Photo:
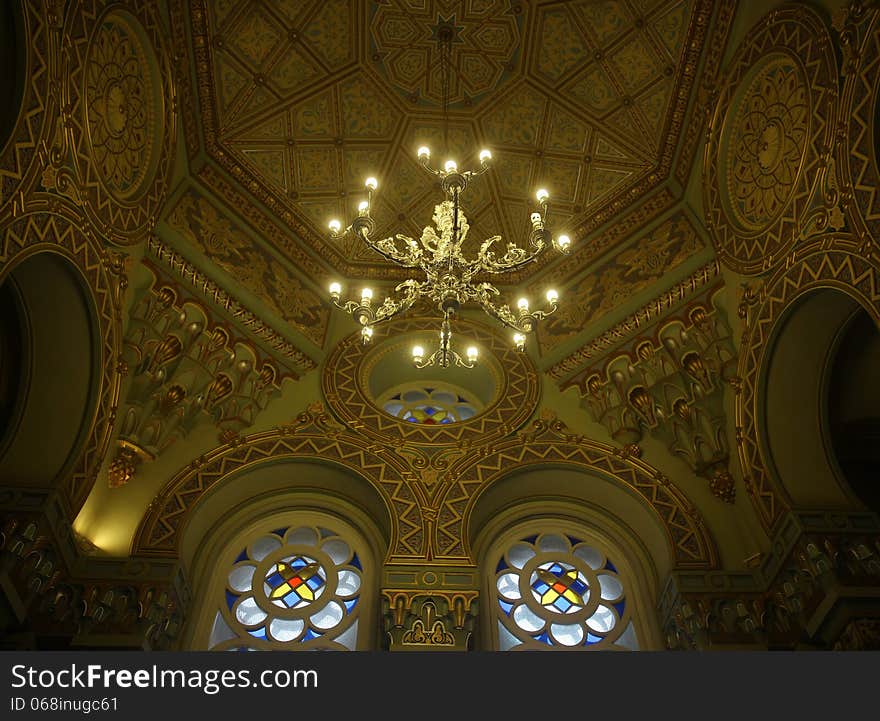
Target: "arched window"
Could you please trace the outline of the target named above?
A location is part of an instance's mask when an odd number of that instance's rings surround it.
[[[357,642],[363,567],[354,545],[335,531],[320,526],[296,525],[262,534],[246,546],[231,565],[223,571],[226,576],[225,593],[210,634],[209,648],[213,650],[297,650],[324,649],[355,650]]]
[[[410,422],[429,425],[450,423],[467,420],[475,415],[481,410],[481,406],[464,390],[446,383],[431,383],[424,384],[408,384],[396,387],[385,393],[379,404],[389,414]]]
[[[498,649],[608,649],[635,650],[639,648],[623,581],[612,560],[594,546],[575,537],[561,533],[544,533],[521,538],[509,545],[497,561],[494,588],[494,610],[497,615]]]

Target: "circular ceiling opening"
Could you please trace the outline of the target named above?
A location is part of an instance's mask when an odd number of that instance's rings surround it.
[[[402,336],[392,336],[369,351],[362,367],[362,382],[367,396],[375,406],[385,413],[408,422],[429,425],[447,424],[469,420],[477,416],[497,401],[503,371],[498,360],[488,348],[478,345],[479,357],[473,368],[451,366],[444,368],[436,366],[420,369],[412,363],[412,345],[422,345],[429,355],[437,345],[436,333],[421,331]]]

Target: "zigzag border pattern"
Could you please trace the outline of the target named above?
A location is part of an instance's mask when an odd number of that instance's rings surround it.
[[[704,202],[707,224],[719,257],[726,266],[741,274],[751,275],[768,271],[795,243],[821,167],[827,161],[833,145],[837,104],[837,69],[832,42],[819,15],[806,6],[772,11],[738,51],[719,94],[710,127],[710,137],[704,154]],[[796,61],[806,77],[812,110],[809,137],[804,157],[790,198],[782,213],[758,231],[741,233],[737,222],[725,213],[726,179],[721,176],[722,158],[725,152],[725,127],[734,99],[744,82],[763,59],[779,52],[785,52]]]
[[[739,455],[747,489],[761,521],[767,531],[772,531],[790,505],[790,501],[778,480],[769,474],[765,452],[759,433],[760,403],[762,399],[757,392],[760,373],[768,357],[768,342],[779,320],[792,303],[808,291],[819,288],[835,288],[858,300],[880,325],[880,262],[866,250],[865,244],[846,234],[828,234],[796,250],[767,283],[761,297],[762,301],[741,339],[738,372],[742,387],[736,398],[736,429]]]
[[[678,568],[716,568],[719,561],[715,544],[697,510],[668,478],[647,464],[608,445],[562,432],[563,427],[536,420],[534,433],[522,433],[516,438],[494,445],[480,447],[452,465],[447,474],[450,484],[439,511],[436,536],[436,547],[441,555],[469,558],[471,554],[466,531],[476,500],[484,489],[513,470],[520,470],[532,464],[571,466],[586,473],[602,474],[631,489],[649,505],[664,528]]]
[[[529,418],[537,406],[539,394],[538,376],[527,356],[517,352],[485,326],[471,322],[466,325],[467,336],[483,347],[502,364],[502,386],[496,390],[497,401],[483,412],[466,421],[449,424],[427,426],[403,421],[380,410],[366,394],[360,381],[361,367],[369,356],[370,348],[364,347],[358,333],[339,343],[325,362],[325,368],[333,370],[322,375],[322,389],[327,402],[341,421],[351,428],[381,442],[396,438],[417,444],[438,445],[484,442],[512,433]],[[437,330],[437,319],[404,318],[376,328],[373,340],[374,346],[387,338],[427,329]]]
[[[13,220],[0,233],[0,271],[8,270],[24,258],[41,251],[61,253],[78,267],[88,284],[97,314],[102,356],[100,360],[101,376],[96,407],[89,432],[78,462],[70,476],[64,480],[63,494],[71,520],[86,499],[94,483],[110,442],[119,399],[121,376],[116,370],[116,359],[120,357],[122,328],[120,311],[117,298],[119,283],[109,277],[110,260],[106,251],[94,244],[80,228],[82,221],[75,210],[54,198],[45,202],[34,203],[32,209],[37,211]]]
[[[388,508],[392,522],[392,531],[387,561],[411,560],[423,557],[424,534],[421,513],[415,498],[405,479],[406,467],[380,446],[365,444],[363,439],[353,435],[335,432],[313,433],[281,429],[249,435],[234,445],[221,446],[207,453],[179,472],[164,486],[148,509],[136,533],[132,552],[137,555],[176,557],[184,529],[202,497],[231,474],[240,472],[265,461],[298,458],[328,461],[338,464],[369,480],[382,496]]]
[[[151,45],[150,49],[159,64],[160,71],[152,75],[153,81],[161,88],[163,121],[161,142],[155,151],[157,165],[152,178],[143,180],[145,190],[133,202],[117,199],[104,185],[101,172],[93,161],[88,128],[85,123],[85,78],[90,59],[89,53],[93,36],[99,31],[106,9],[116,11],[120,7],[100,0],[74,4],[65,20],[64,35],[66,42],[63,56],[70,61],[62,71],[58,82],[63,85],[69,111],[66,131],[69,143],[73,150],[73,166],[79,181],[78,194],[82,201],[85,215],[108,240],[119,245],[129,245],[142,242],[154,228],[165,201],[176,149],[176,117],[177,113],[174,78],[165,41],[166,31],[158,17],[155,5],[147,0],[137,0],[124,7],[125,13],[133,15],[140,24],[140,28],[130,27],[132,34],[145,36]]]

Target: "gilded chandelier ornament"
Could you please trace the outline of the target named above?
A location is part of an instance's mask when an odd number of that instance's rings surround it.
[[[361,324],[363,343],[370,342],[375,325],[385,322],[409,309],[420,298],[427,298],[442,314],[439,348],[427,358],[421,345],[413,347],[413,362],[419,368],[436,365],[442,367],[457,366],[473,368],[479,353],[475,346],[468,347],[465,359],[453,349],[451,323],[463,305],[474,303],[514,332],[513,340],[517,350],[524,350],[527,335],[535,330],[537,322],[557,310],[558,293],[551,289],[546,293],[547,309],[531,310],[527,298],[520,298],[515,311],[508,305],[494,302],[501,293],[492,283],[475,280],[487,274],[495,275],[515,270],[532,262],[550,245],[563,254],[569,253],[570,241],[567,235],[552,236],[548,228],[549,192],[541,188],[536,195],[540,210],[530,213],[531,227],[528,250],[510,242],[501,250],[495,250],[502,240],[499,234],[482,241],[475,259],[466,258],[461,249],[470,228],[462,208],[461,197],[471,181],[490,168],[491,154],[487,149],[479,152],[480,168],[474,171],[460,171],[455,160],[447,160],[442,170],[430,167],[430,149],[421,146],[418,151],[418,159],[425,170],[439,178],[446,199],[435,206],[432,219],[434,227],[426,226],[418,240],[399,233],[380,240],[371,237],[375,226],[370,212],[378,183],[375,177],[366,178],[367,199],[360,203],[357,217],[343,230],[339,220],[332,220],[329,225],[332,237],[337,238],[349,232],[360,238],[383,257],[403,267],[421,270],[425,280],[407,279],[395,287],[395,297],[385,297],[382,303],[374,303],[372,289],[363,288],[360,300],[341,301],[342,285],[336,281],[330,285],[330,296],[334,305],[352,315]]]

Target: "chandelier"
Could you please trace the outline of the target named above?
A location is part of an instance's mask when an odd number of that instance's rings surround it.
[[[342,286],[337,281],[330,285],[330,298],[335,306],[351,314],[362,327],[362,341],[367,344],[371,339],[374,327],[406,311],[423,297],[435,305],[441,315],[438,349],[426,357],[423,346],[417,345],[412,348],[412,361],[417,368],[458,366],[473,368],[479,353],[475,346],[468,346],[464,358],[452,348],[452,322],[463,306],[474,303],[514,332],[513,341],[517,350],[524,351],[527,335],[535,330],[537,322],[557,310],[558,293],[551,289],[546,293],[547,307],[533,310],[528,299],[520,297],[514,311],[509,305],[495,302],[501,293],[493,284],[480,279],[516,270],[534,261],[549,246],[566,255],[570,250],[570,239],[567,235],[552,236],[548,227],[549,193],[543,188],[536,192],[537,209],[530,214],[529,248],[525,249],[512,242],[501,248],[502,236],[493,235],[482,242],[474,258],[466,258],[461,249],[470,228],[462,207],[462,196],[471,182],[489,169],[492,155],[487,149],[479,153],[480,169],[461,171],[454,160],[447,160],[441,170],[430,166],[430,149],[421,146],[418,151],[420,166],[439,179],[445,198],[434,207],[433,226],[426,226],[418,240],[399,233],[383,239],[373,239],[374,223],[370,213],[378,182],[373,176],[365,179],[367,198],[359,204],[358,214],[344,230],[337,219],[328,223],[334,239],[352,233],[385,258],[405,268],[419,269],[423,279],[409,278],[395,287],[395,296],[386,296],[381,303],[374,302],[372,289],[364,287],[359,300],[341,300]]]

